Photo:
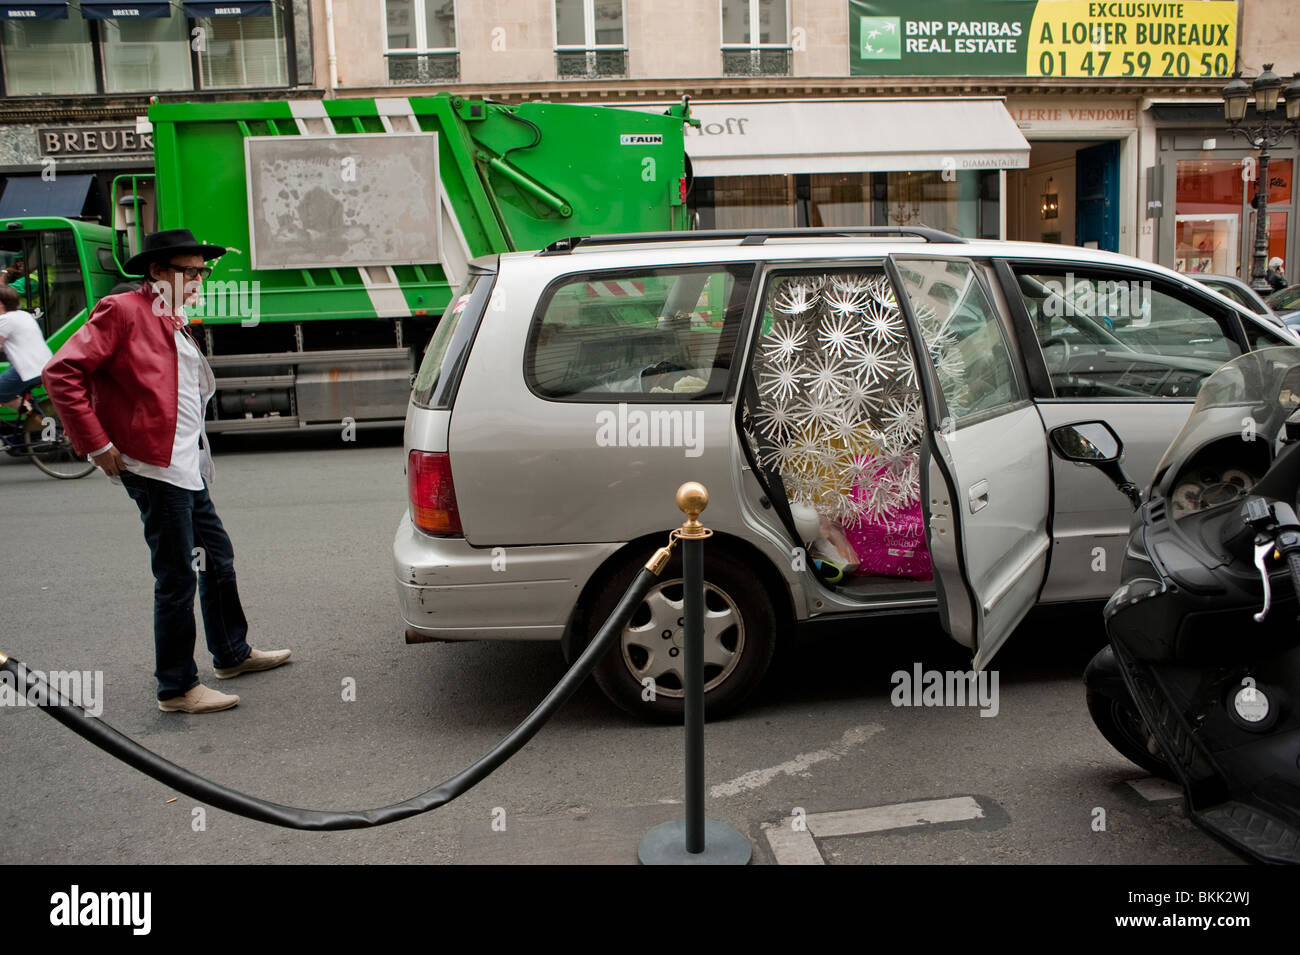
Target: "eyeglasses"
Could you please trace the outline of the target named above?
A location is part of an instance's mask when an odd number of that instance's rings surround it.
[[[180,266],[172,263],[168,263],[168,267],[174,271],[182,273],[187,280],[201,279],[205,280],[212,274],[212,267],[205,267]]]

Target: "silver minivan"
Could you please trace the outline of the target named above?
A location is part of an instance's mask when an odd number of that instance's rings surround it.
[[[395,574],[407,640],[558,640],[569,658],[584,646],[648,556],[681,521],[673,493],[687,479],[703,482],[712,497],[702,520],[716,533],[706,546],[706,701],[710,717],[734,710],[761,681],[780,636],[813,621],[932,610],[982,668],[1034,604],[1103,599],[1116,587],[1130,515],[1128,503],[1098,471],[1052,457],[1047,434],[1061,424],[1104,418],[1124,438],[1129,472],[1144,481],[1187,416],[1200,385],[1222,363],[1252,348],[1297,342],[1290,333],[1171,270],[1129,257],[1073,247],[961,239],[925,228],[684,233],[573,239],[540,251],[482,258],[435,330],[414,383],[405,432],[410,506],[394,541]],[[594,673],[601,688],[620,707],[651,719],[681,716],[681,585],[671,566]],[[1197,509],[1248,491],[1255,478],[1246,467],[1201,475],[1180,489],[1174,507]]]

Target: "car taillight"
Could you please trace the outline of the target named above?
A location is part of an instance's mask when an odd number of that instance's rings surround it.
[[[415,526],[426,533],[439,536],[464,536],[453,484],[448,453],[412,450],[408,457],[408,489],[411,517]]]

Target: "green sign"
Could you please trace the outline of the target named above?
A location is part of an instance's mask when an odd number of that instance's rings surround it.
[[[1237,8],[1236,0],[1151,0],[1145,3],[1104,0],[933,0],[923,4],[904,0],[849,0],[850,75],[859,76],[886,75],[933,76],[1037,76],[1093,78],[1158,77],[1229,77],[1235,63]]]

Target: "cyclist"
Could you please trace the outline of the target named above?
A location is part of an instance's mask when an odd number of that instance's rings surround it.
[[[41,384],[41,374],[52,355],[39,326],[31,314],[21,309],[18,291],[7,285],[0,285],[0,344],[11,367],[0,376],[0,403],[16,409],[23,394]]]

